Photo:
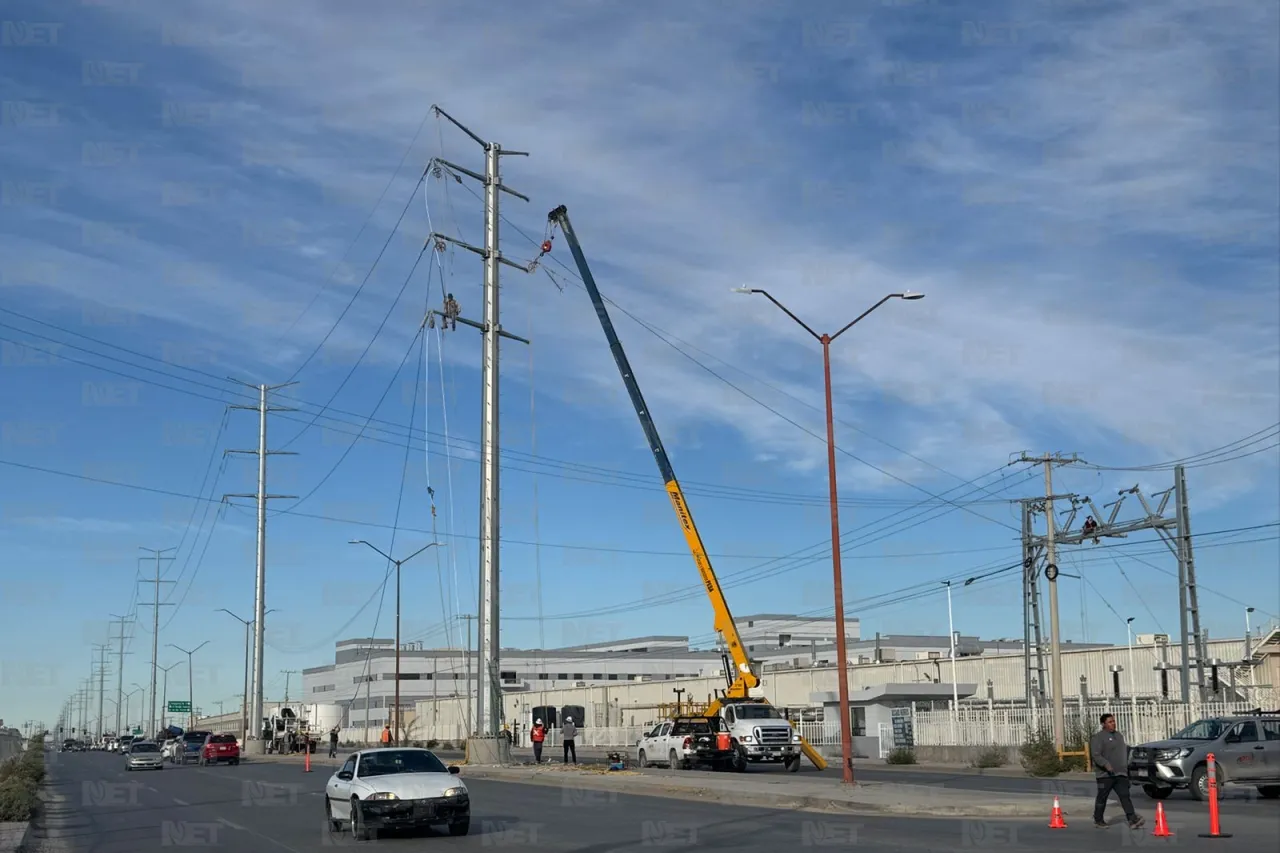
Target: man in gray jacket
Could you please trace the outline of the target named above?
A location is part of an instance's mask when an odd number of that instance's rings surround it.
[[[1136,814],[1130,796],[1128,774],[1128,748],[1123,737],[1116,729],[1116,720],[1112,714],[1106,713],[1100,717],[1101,729],[1091,737],[1089,746],[1091,760],[1095,766],[1097,789],[1093,818],[1096,828],[1106,828],[1105,811],[1110,793],[1114,790],[1121,804],[1130,827],[1137,830],[1145,821]]]
[[[575,740],[577,728],[572,717],[566,717],[561,731],[564,755],[564,764],[570,764],[570,755],[572,755],[572,763],[576,765],[576,753]]]

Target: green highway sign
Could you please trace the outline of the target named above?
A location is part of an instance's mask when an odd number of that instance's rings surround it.
[[[190,701],[170,701],[167,705],[167,709],[169,713],[189,713],[191,709]]]

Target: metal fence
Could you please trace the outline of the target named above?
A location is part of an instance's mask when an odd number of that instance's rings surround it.
[[[915,744],[921,746],[1020,746],[1037,730],[1052,731],[1053,715],[1051,706],[1015,707],[961,705],[954,715],[951,710],[914,712],[912,726]],[[1067,734],[1081,732],[1086,736],[1097,730],[1102,713],[1115,714],[1118,729],[1131,745],[1163,739],[1204,717],[1246,714],[1258,708],[1257,702],[1190,703],[1112,700],[1068,703],[1064,709]]]

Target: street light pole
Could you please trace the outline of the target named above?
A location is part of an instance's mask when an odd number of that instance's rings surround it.
[[[204,641],[194,649],[188,650],[174,644],[167,644],[170,646],[182,652],[187,655],[188,660],[189,691],[188,696],[189,714],[188,729],[194,728],[195,724],[195,708],[193,700],[193,673],[192,658],[195,652],[197,652],[211,641]]]
[[[1137,697],[1136,670],[1134,665],[1132,627],[1135,617],[1127,617],[1126,624],[1128,655],[1128,663],[1130,674],[1129,678],[1134,721],[1131,725],[1136,727],[1138,714],[1137,705]]]
[[[831,518],[834,613],[836,626],[838,685],[843,772],[843,783],[853,784],[853,758],[848,679],[848,670],[840,541],[838,497],[830,357],[830,345],[836,338],[891,299],[918,300],[924,295],[909,292],[888,294],[834,334],[819,334],[764,289],[735,288],[733,292],[762,295],[822,344],[823,355],[828,457],[829,498]]]
[[[401,717],[400,696],[401,668],[401,568],[403,564],[432,547],[440,544],[434,542],[426,545],[404,558],[396,560],[366,540],[350,540],[348,544],[364,544],[385,558],[395,566],[396,577],[395,632],[395,676],[394,699],[394,723],[393,734],[395,745],[400,746],[400,721]],[[368,719],[368,708],[366,703],[366,728]]]
[[[160,730],[165,730],[167,727],[167,672],[179,665],[180,661],[165,667],[158,667],[163,674],[162,685],[162,693],[160,705]]]
[[[242,725],[244,742],[248,741],[251,733],[249,723],[249,681],[251,669],[250,654],[252,643],[251,628],[256,620],[251,619],[247,620],[225,608],[219,608],[219,612],[226,613],[245,625],[245,656],[244,679],[244,699],[242,703]],[[265,611],[264,616],[275,611],[275,607]]]

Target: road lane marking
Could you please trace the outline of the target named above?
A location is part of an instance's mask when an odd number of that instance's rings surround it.
[[[173,802],[181,806],[190,806],[190,803],[178,798],[173,798]]]
[[[304,853],[288,845],[260,832],[235,824],[225,819],[220,817],[218,822],[234,830],[243,831],[260,839],[271,843],[291,853]]]
[[[235,824],[224,818],[218,817],[218,822],[232,829],[240,831],[248,831],[245,827]]]

